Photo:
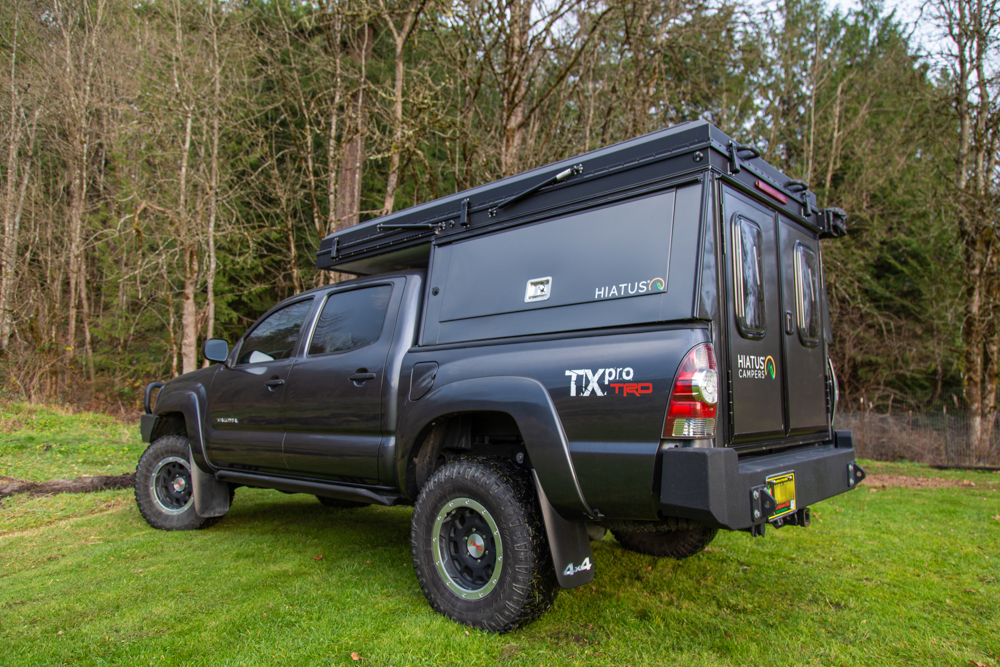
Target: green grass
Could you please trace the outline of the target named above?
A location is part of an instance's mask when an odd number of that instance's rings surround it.
[[[107,475],[133,471],[137,460],[144,449],[137,426],[124,424],[110,417],[93,413],[73,413],[64,409],[21,403],[0,405],[0,475],[38,482],[59,478],[70,478],[88,475]]]
[[[721,533],[707,551],[681,563],[624,552],[610,536],[594,545],[598,576],[592,585],[561,593],[552,610],[526,629],[500,637],[461,627],[435,614],[423,598],[409,562],[409,508],[326,509],[312,497],[240,488],[229,516],[209,530],[183,533],[156,532],[142,521],[128,491],[48,498],[8,498],[0,507],[0,665],[246,665],[269,664],[296,665],[716,665],[1000,665],[1000,519],[1000,474],[963,472],[976,487],[860,489],[815,507],[813,527],[771,530],[763,540],[740,533]],[[128,434],[115,442],[116,426],[93,417],[62,415],[64,435],[52,431],[40,439],[55,445],[45,452],[8,460],[6,447],[27,437],[17,429],[1,437],[0,454],[7,469],[27,460],[34,471],[59,470],[58,476],[71,476],[66,465],[102,465],[102,454],[84,454],[78,449],[108,439],[108,456],[121,449],[113,472],[130,470],[141,449]],[[939,471],[907,465],[908,474],[937,476]],[[46,459],[61,450],[59,462]],[[32,516],[49,513],[42,523]]]

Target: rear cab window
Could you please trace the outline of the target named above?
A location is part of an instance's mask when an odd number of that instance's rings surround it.
[[[379,285],[360,289],[330,293],[319,317],[309,345],[308,353],[310,357],[349,351],[362,348],[377,342],[381,336],[393,287],[389,285]]]

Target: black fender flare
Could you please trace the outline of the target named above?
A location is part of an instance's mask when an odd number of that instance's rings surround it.
[[[565,431],[548,391],[535,379],[517,376],[493,376],[461,380],[437,387],[419,400],[408,404],[401,414],[401,419],[397,429],[397,484],[405,490],[407,464],[419,434],[435,419],[465,412],[503,412],[509,414],[517,423],[539,485],[558,514],[568,521],[596,520],[598,516],[585,499],[574,468]]]
[[[215,470],[208,462],[204,447],[204,438],[206,431],[207,407],[207,395],[203,385],[195,382],[187,382],[175,385],[171,383],[164,387],[156,401],[155,414],[180,413],[184,416],[187,436],[191,447],[192,460],[202,471],[214,475]]]

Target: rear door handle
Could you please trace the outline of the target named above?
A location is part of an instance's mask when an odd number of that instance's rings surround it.
[[[375,378],[376,374],[372,372],[366,372],[364,373],[356,373],[350,376],[349,375],[349,380],[357,384],[362,384],[367,381]]]
[[[273,391],[277,388],[281,386],[286,382],[282,379],[273,379],[265,382],[265,386],[267,386],[269,390]]]

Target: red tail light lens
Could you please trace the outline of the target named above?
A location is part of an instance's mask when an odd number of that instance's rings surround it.
[[[675,380],[667,410],[667,414],[663,432],[663,438],[714,438],[716,421],[718,397],[718,376],[715,355],[711,344],[705,343],[694,348],[690,351],[682,364]]]

